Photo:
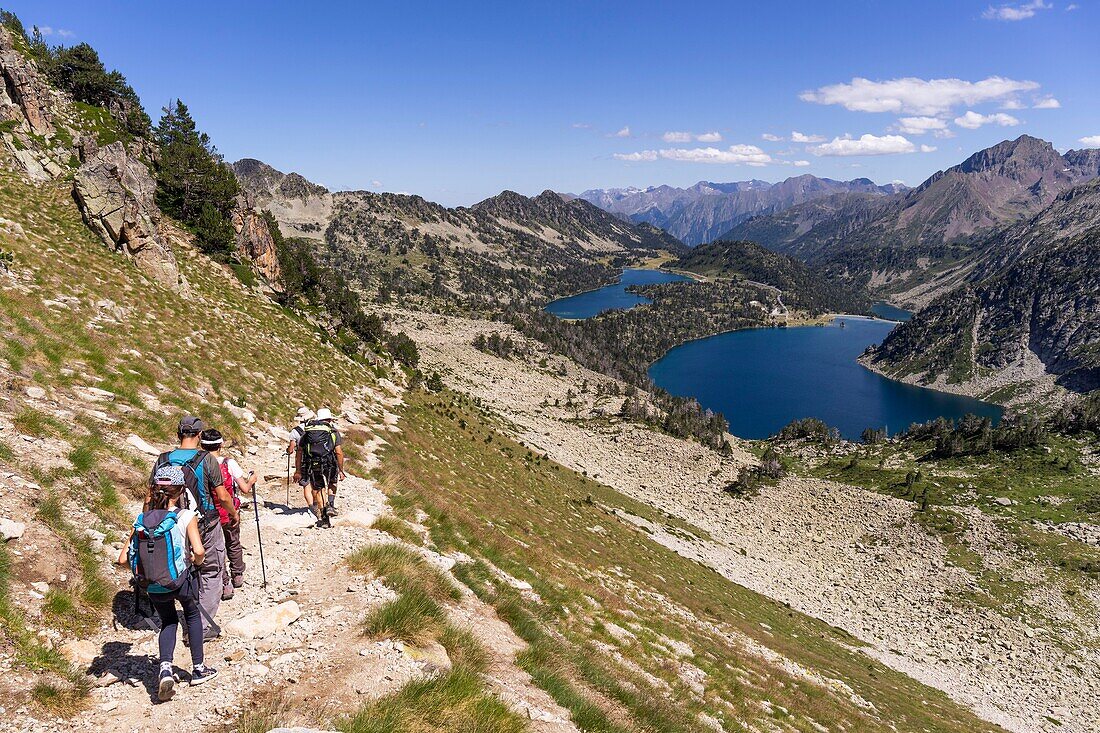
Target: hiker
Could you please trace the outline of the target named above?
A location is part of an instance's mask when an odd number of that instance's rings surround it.
[[[215,429],[205,429],[200,436],[200,447],[215,457],[219,464],[226,489],[232,497],[234,506],[239,510],[241,505],[238,490],[246,494],[252,495],[257,478],[253,471],[246,474],[234,458],[220,455],[224,440],[221,433]],[[221,528],[224,535],[228,563],[224,569],[221,596],[223,601],[232,599],[236,588],[242,587],[245,566],[240,538],[240,524],[230,525],[228,515],[224,508],[218,507]]]
[[[314,418],[314,413],[305,406],[300,406],[296,413],[296,426],[289,431],[289,441],[286,451],[288,456],[294,455],[298,448],[298,443],[304,434],[307,423]],[[307,481],[302,483],[303,493],[303,497],[307,506],[312,505],[312,493]]]
[[[193,570],[205,561],[205,550],[200,533],[198,516],[196,510],[181,507],[186,488],[184,468],[166,464],[155,471],[147,505],[134,521],[130,535],[118,559],[119,564],[129,564],[139,587],[145,589],[161,622],[158,640],[159,651],[158,700],[167,702],[174,694],[177,680],[173,668],[173,663],[179,617],[176,607],[177,600],[183,611],[192,663],[191,686],[198,685],[216,677],[217,670],[204,664],[203,636],[197,573]]]
[[[198,567],[198,587],[204,639],[209,640],[219,637],[220,631],[214,620],[221,601],[222,582],[226,558],[225,539],[219,520],[218,505],[224,509],[232,526],[239,526],[239,514],[230,494],[226,491],[220,465],[215,457],[200,448],[200,436],[205,426],[199,418],[188,415],[180,420],[177,431],[179,447],[160,455],[154,465],[150,480],[151,490],[157,470],[168,465],[179,467],[183,470],[186,483],[184,494],[185,508],[192,508],[197,512],[199,528],[205,553],[203,562]]]
[[[311,495],[306,501],[317,517],[316,527],[332,527],[329,518],[337,514],[335,505],[337,481],[345,478],[342,436],[332,425],[334,418],[329,408],[319,408],[314,419],[305,423],[302,435],[296,446],[294,480],[311,486]]]

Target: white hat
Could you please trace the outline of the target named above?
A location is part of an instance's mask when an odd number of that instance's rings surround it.
[[[301,420],[305,420],[309,419],[313,416],[313,412],[308,408],[303,406],[299,407],[296,413],[296,417]]]
[[[333,419],[333,415],[329,408],[322,408],[318,409],[315,418],[317,421],[329,420]]]

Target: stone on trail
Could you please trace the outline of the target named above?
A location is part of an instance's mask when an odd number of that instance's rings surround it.
[[[126,443],[141,452],[153,456],[159,456],[161,451],[136,435],[132,434],[126,438]]]
[[[99,654],[98,648],[92,641],[84,639],[66,641],[59,649],[60,654],[73,664],[79,667],[88,667]]]
[[[223,629],[230,635],[246,639],[261,639],[282,629],[286,628],[301,616],[301,611],[297,602],[290,600],[273,607],[260,610],[229,622]]]
[[[46,397],[46,391],[44,388],[37,386],[29,386],[25,388],[25,393],[28,398],[40,400]]]
[[[17,522],[6,518],[0,518],[0,534],[5,542],[22,537],[25,531],[25,524],[21,522]]]
[[[300,727],[282,727],[271,729],[266,733],[337,733],[336,731],[332,731],[320,729]]]
[[[358,509],[339,514],[331,519],[332,526],[355,526],[365,528],[370,528],[377,519],[377,514],[366,510]]]
[[[440,642],[431,642],[425,646],[419,647],[402,644],[400,649],[412,659],[422,664],[426,672],[440,672],[445,673],[451,670],[452,663],[446,650]]]

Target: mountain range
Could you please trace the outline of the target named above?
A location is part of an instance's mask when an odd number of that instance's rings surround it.
[[[371,298],[393,294],[423,303],[442,300],[477,308],[541,301],[613,282],[623,264],[665,253],[679,253],[687,249],[676,238],[655,226],[627,222],[581,199],[563,197],[549,190],[530,198],[509,190],[469,207],[448,208],[413,195],[359,191],[331,192],[295,173],[283,173],[259,161],[245,158],[232,166],[242,186],[256,204],[272,213],[286,235],[325,243],[315,248],[318,256],[355,279],[363,293]]]
[[[871,197],[881,197],[907,190],[902,184],[877,185],[865,177],[849,181],[838,181],[805,174],[774,183],[759,180],[725,183],[701,181],[685,189],[664,185],[643,189],[629,188],[595,189],[584,191],[578,197],[634,223],[648,223],[666,230],[688,245],[697,245],[715,240],[741,222],[754,216],[782,211],[798,204],[837,194],[864,194]]]
[[[916,188],[890,196],[834,195],[792,206],[780,212],[754,217],[732,228],[723,238],[753,240],[773,250],[790,254],[825,268],[833,276],[867,287],[902,304],[919,307],[957,283],[959,273],[968,271],[987,237],[1002,227],[1033,217],[1066,190],[1100,175],[1100,150],[1071,150],[1062,155],[1048,142],[1025,135],[975,153],[958,165],[934,174]]]

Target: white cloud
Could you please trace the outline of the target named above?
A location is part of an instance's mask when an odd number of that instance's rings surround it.
[[[990,6],[982,13],[982,17],[989,20],[1012,21],[1024,20],[1035,16],[1038,11],[1050,9],[1054,5],[1045,3],[1041,0],[1032,0],[1028,2],[1016,5],[1006,4],[995,6]]]
[[[1047,97],[1040,100],[1033,105],[1033,109],[1057,109],[1061,107],[1060,101],[1053,97]]]
[[[1017,99],[1013,98],[1005,101],[1001,106],[1002,109],[1011,110],[1017,110],[1026,109],[1026,105]]]
[[[939,118],[926,116],[917,116],[899,118],[897,123],[893,128],[902,133],[913,135],[922,135],[929,132],[933,132],[942,131],[947,129],[947,124],[945,120]]]
[[[613,134],[614,137],[625,138],[631,137],[631,130],[629,126],[625,126]]]
[[[371,182],[371,186],[375,188],[382,188],[383,185],[381,181],[377,180],[372,180]]]
[[[590,129],[591,125],[587,123],[576,122],[572,124],[572,128],[577,129]]]
[[[58,29],[57,31],[58,35],[65,38],[69,38],[75,36],[74,32],[68,29]]]
[[[857,139],[853,139],[849,136],[834,138],[831,142],[809,148],[810,152],[817,156],[860,156],[898,154],[915,152],[916,148],[912,142],[900,135],[890,135],[878,136],[870,134],[865,134]]]
[[[857,77],[850,82],[825,86],[815,90],[803,92],[799,97],[804,101],[827,105],[838,104],[851,111],[874,112],[906,112],[918,115],[933,115],[946,114],[956,107],[964,104],[970,106],[983,102],[1006,98],[1020,92],[1037,90],[1040,85],[1032,81],[1021,81],[995,76],[976,82],[953,79],[924,79],[909,77],[879,82]]]
[[[797,131],[792,131],[790,139],[795,143],[816,143],[825,142],[825,137],[818,135],[806,135]]]
[[[1070,3],[1072,4],[1067,5],[1065,9],[1066,12],[1077,10],[1080,6],[1074,3]]]
[[[761,136],[762,139],[772,142],[776,142],[784,140],[784,138],[770,133],[763,133]]]
[[[931,153],[936,151],[938,147],[924,144],[920,145],[920,153]]]
[[[1100,135],[1094,135],[1090,136],[1086,136],[1079,139],[1079,142],[1087,146],[1092,147],[1100,147]]]
[[[805,167],[810,165],[810,161],[806,160],[795,160],[792,164],[796,167]]]
[[[717,132],[707,132],[699,134],[694,134],[690,132],[684,132],[670,131],[663,134],[662,138],[665,142],[672,143],[688,143],[693,140],[707,143],[720,142],[722,138],[721,134]]]
[[[50,26],[36,26],[41,35],[46,37],[56,35],[66,38],[72,37],[75,33],[68,29],[60,28],[56,29]]]
[[[660,159],[696,163],[742,164],[752,166],[763,166],[773,162],[772,157],[755,145],[739,144],[722,149],[712,147],[692,148],[675,148],[656,150],[647,150],[625,154],[613,154],[614,158],[625,161],[653,161]]]
[[[969,110],[963,115],[954,119],[955,124],[960,127],[968,129],[977,129],[984,125],[993,124],[1004,127],[1018,125],[1020,122],[1017,118],[1002,112],[985,115]]]

